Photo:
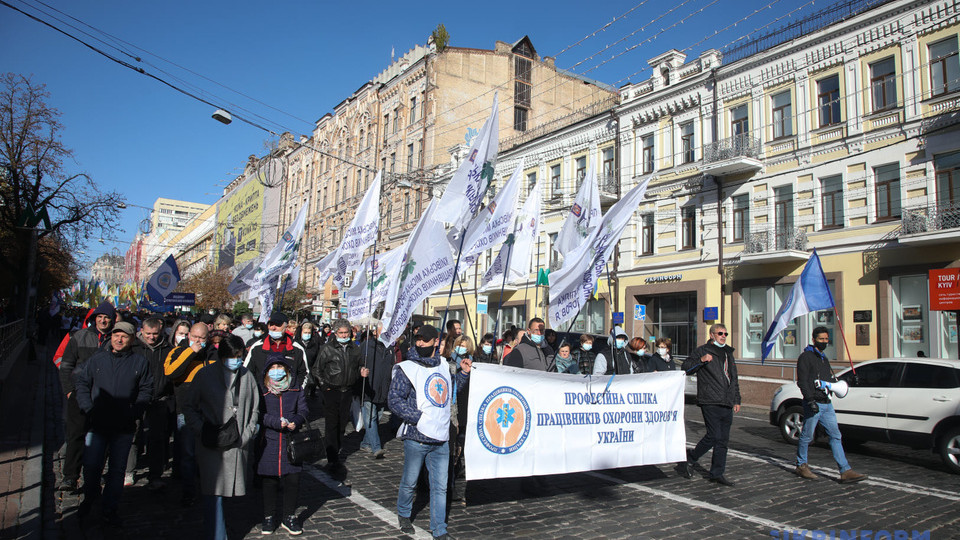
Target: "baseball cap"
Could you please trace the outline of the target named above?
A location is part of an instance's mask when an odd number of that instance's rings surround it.
[[[430,325],[423,325],[416,331],[415,338],[425,342],[430,341],[439,337],[438,332],[436,328]]]
[[[123,332],[129,335],[135,335],[135,330],[134,326],[130,323],[125,321],[121,321],[114,324],[114,326],[111,333]]]

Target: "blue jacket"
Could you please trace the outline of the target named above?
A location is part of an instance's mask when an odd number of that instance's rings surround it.
[[[422,414],[417,405],[417,396],[415,388],[399,366],[393,368],[393,375],[388,396],[388,408],[408,426],[401,439],[408,439],[431,444],[440,444],[443,442],[431,438],[424,435],[417,430],[416,425]],[[406,359],[428,367],[437,367],[443,359],[437,354],[430,358],[424,358],[420,357],[415,347],[410,347]],[[457,392],[463,389],[467,383],[469,374],[458,370],[453,382]]]
[[[262,393],[261,406],[261,413],[265,446],[258,463],[257,474],[264,476],[279,476],[301,472],[301,467],[288,462],[286,449],[287,437],[294,432],[286,428],[281,429],[281,416],[297,426],[296,431],[300,431],[306,422],[308,414],[308,410],[304,393],[300,388],[292,388],[279,394],[274,394],[268,391]]]

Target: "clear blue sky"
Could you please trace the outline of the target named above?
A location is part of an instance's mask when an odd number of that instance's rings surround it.
[[[201,88],[206,99],[235,109],[237,105],[267,118],[271,129],[309,135],[315,121],[389,64],[392,47],[398,56],[417,44],[423,44],[438,23],[445,23],[453,46],[492,49],[496,40],[512,42],[528,34],[540,56],[557,56],[557,65],[618,87],[627,77],[647,67],[646,60],[673,48],[688,48],[688,59],[711,47],[720,48],[792,11],[791,15],[760,32],[779,26],[833,2],[810,5],[804,0],[650,0],[487,2],[267,2],[214,0],[151,2],[108,0],[84,1],[44,0],[49,6],[113,36],[119,45],[143,57],[142,68],[186,88]],[[270,134],[236,121],[227,127],[211,119],[212,108],[118,64],[10,8],[0,5],[0,65],[3,71],[32,75],[35,83],[47,84],[50,104],[62,112],[64,143],[75,151],[75,161],[66,170],[87,173],[101,186],[123,192],[131,204],[150,207],[158,196],[214,204],[225,185],[239,173],[249,154],[261,154]],[[110,39],[34,0],[4,0],[131,62],[130,58],[82,33]],[[116,247],[123,255],[147,211],[133,206],[123,211],[116,241],[92,239],[84,249],[87,263]],[[557,55],[637,5],[642,5],[594,36]],[[37,10],[48,12],[80,29],[72,28]],[[573,66],[621,39],[601,55]],[[644,71],[630,82],[646,81],[650,72]],[[738,25],[712,36],[735,21]]]

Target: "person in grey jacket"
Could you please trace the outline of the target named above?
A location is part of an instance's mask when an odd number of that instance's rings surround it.
[[[88,427],[84,452],[84,499],[77,514],[82,519],[89,513],[94,501],[103,495],[102,510],[104,521],[112,525],[120,525],[117,511],[122,490],[128,456],[133,440],[137,420],[151,401],[154,389],[154,381],[148,360],[141,353],[131,350],[136,331],[131,323],[120,322],[115,324],[111,333],[109,350],[97,350],[74,375],[77,403],[87,417]],[[101,477],[108,451],[110,462],[104,488],[101,494]]]
[[[527,330],[516,347],[504,357],[503,365],[541,371],[557,371],[554,362],[554,352],[544,339],[544,320],[539,318],[532,318],[528,324]]]
[[[697,373],[697,399],[703,415],[707,432],[694,449],[687,452],[687,463],[680,464],[679,471],[686,477],[691,477],[690,469],[708,450],[713,449],[709,481],[729,487],[734,484],[724,476],[729,435],[734,413],[739,413],[741,399],[734,356],[734,349],[727,344],[728,332],[724,324],[715,324],[710,327],[710,341],[696,349],[683,363],[683,368],[688,374]]]

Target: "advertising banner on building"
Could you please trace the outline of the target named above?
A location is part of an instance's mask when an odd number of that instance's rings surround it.
[[[260,243],[262,239],[262,230],[264,207],[264,186],[251,177],[231,192],[224,196],[218,204],[215,241],[216,241],[215,252],[217,256],[217,268],[222,269],[234,266],[240,267],[260,255]]]
[[[557,474],[652,464],[679,462],[686,459],[684,420],[684,373],[680,371],[597,377],[542,372],[489,364],[475,364],[471,372],[467,431],[465,447],[466,480]]]

